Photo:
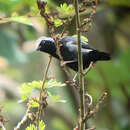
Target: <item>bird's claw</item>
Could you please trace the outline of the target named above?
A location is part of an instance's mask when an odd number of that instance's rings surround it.
[[[67,64],[63,61],[61,61],[60,64],[62,66],[63,66]]]
[[[77,72],[72,80],[74,82],[76,82],[76,78],[78,74],[78,72]]]
[[[75,60],[72,60],[68,61],[61,61],[60,65],[63,66],[69,63],[73,63],[74,61]]]

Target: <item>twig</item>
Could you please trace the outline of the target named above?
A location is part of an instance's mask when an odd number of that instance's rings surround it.
[[[63,31],[61,33],[61,38],[65,32],[66,28],[64,25]]]
[[[87,111],[86,113],[88,116],[91,110],[91,108],[93,101],[92,96],[90,95],[86,92],[85,96],[86,98],[85,102],[87,107]],[[82,119],[82,121],[83,121],[83,120]],[[85,122],[84,121],[84,123],[85,123]]]
[[[84,89],[84,81],[82,73],[83,71],[83,63],[81,49],[81,43],[80,45],[81,39],[80,40],[81,35],[80,26],[81,26],[79,13],[79,9],[78,4],[79,6],[78,0],[74,0],[75,4],[75,8],[76,18],[77,28],[76,26],[77,30],[77,35],[78,39],[76,40],[78,40],[77,44],[78,48],[78,64],[79,76],[79,80],[80,92],[79,90],[80,98],[80,123],[79,121],[80,125],[80,130],[85,130],[85,125],[82,121],[84,117],[85,111],[85,104]]]
[[[91,70],[94,65],[94,62],[91,62],[89,66],[86,71],[87,72],[83,72],[84,77],[90,70]]]
[[[41,116],[42,111],[43,109],[43,105],[45,105],[41,102],[44,101],[42,99],[43,95],[42,95],[44,91],[44,95],[48,94],[47,93],[45,87],[44,89],[44,85],[45,83],[47,78],[47,74],[49,69],[52,58],[52,56],[49,56],[49,61],[46,67],[46,68],[43,80],[42,86],[40,91],[39,104],[38,110],[37,121],[37,130],[39,130],[39,124]],[[45,98],[45,100],[46,100],[46,99]]]
[[[27,110],[25,114],[20,122],[18,122],[17,126],[13,129],[16,130],[20,129],[23,124],[27,121],[31,107],[29,103],[28,102],[27,107],[28,105]]]
[[[107,96],[108,95],[107,92],[104,92],[96,105],[94,109],[88,112],[87,111],[82,121],[84,122],[89,118],[90,118],[98,112],[100,106],[103,102],[104,100]]]
[[[90,94],[86,93],[85,96],[90,100],[88,101],[87,99],[87,106],[91,106],[93,102],[92,96]]]

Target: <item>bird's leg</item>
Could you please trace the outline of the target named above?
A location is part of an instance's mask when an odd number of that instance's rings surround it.
[[[72,60],[68,61],[61,61],[60,65],[61,63],[61,66],[67,65],[66,64],[75,62],[75,60]]]
[[[89,72],[94,65],[94,62],[91,62],[89,66],[86,71],[82,73],[84,77],[88,72]]]
[[[78,74],[78,72],[77,72],[72,80],[74,82],[76,82],[76,78]]]

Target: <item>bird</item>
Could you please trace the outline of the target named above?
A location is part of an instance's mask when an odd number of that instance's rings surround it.
[[[77,38],[72,36],[64,36],[58,40],[58,42],[60,49],[60,55],[62,56],[63,60],[66,64],[66,66],[67,66],[73,70],[77,72],[78,72],[78,55]],[[91,62],[96,63],[98,61],[107,61],[111,59],[111,57],[109,53],[102,51],[100,51],[94,48],[87,44],[83,41],[81,39],[81,51],[83,62],[83,69],[87,69],[89,66]],[[47,53],[56,58],[60,60],[60,58],[57,53],[57,48],[55,43],[53,39],[54,38],[48,37],[43,37],[45,36],[41,37],[35,42],[37,43],[36,50],[39,51]]]

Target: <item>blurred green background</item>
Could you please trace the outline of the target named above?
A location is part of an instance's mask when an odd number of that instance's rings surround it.
[[[99,0],[99,2],[96,14],[93,19],[92,24],[92,28],[87,34],[83,34],[89,39],[89,44],[98,49],[103,50],[109,52],[112,56],[112,60],[109,62],[101,62],[97,63],[93,69],[89,73],[85,78],[85,84],[87,84],[87,89],[92,96],[95,104],[103,92],[107,90],[109,95],[102,105],[97,115],[89,120],[89,126],[96,126],[97,130],[130,130],[130,0]],[[35,80],[42,80],[46,64],[47,64],[48,56],[49,55],[34,51],[36,44],[35,40],[42,36],[51,36],[48,32],[47,27],[44,20],[40,17],[36,2],[35,0],[0,0],[0,103],[3,107],[2,114],[9,120],[5,125],[7,129],[13,129],[16,125],[22,118],[27,108],[26,103],[19,104],[18,101],[20,99],[20,95],[18,91],[18,87],[24,82],[27,82]],[[49,130],[72,130],[75,126],[77,122],[79,101],[78,100],[78,96],[75,90],[69,86],[65,86],[67,87],[58,88],[57,92],[68,102],[64,103],[55,103],[49,104],[45,112],[45,117],[44,119],[47,126],[46,129]],[[49,76],[55,76],[58,81],[64,82],[66,79],[65,75],[61,69],[57,60],[53,59],[49,72]],[[70,3],[73,1],[62,0],[64,1],[54,0],[48,0],[48,3],[52,10],[64,2]],[[75,24],[71,24],[68,29],[70,35],[75,35]]]

